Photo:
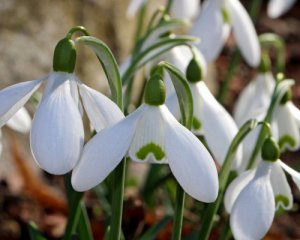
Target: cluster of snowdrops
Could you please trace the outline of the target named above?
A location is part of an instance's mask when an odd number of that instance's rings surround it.
[[[239,0],[206,0],[200,10],[199,1],[191,0],[187,1],[173,0],[155,12],[144,31],[137,31],[136,41],[131,55],[119,67],[112,53],[105,43],[89,34],[84,27],[73,27],[55,47],[52,71],[44,78],[20,83],[1,90],[0,121],[2,127],[5,123],[15,130],[25,132],[30,130],[30,145],[34,159],[41,168],[51,174],[62,175],[72,171],[71,184],[77,192],[87,191],[100,183],[113,171],[119,185],[124,185],[125,156],[133,161],[145,164],[168,164],[179,185],[178,192],[186,193],[195,199],[209,204],[207,213],[198,239],[208,239],[216,213],[223,201],[230,218],[231,231],[236,239],[260,239],[268,232],[277,209],[290,210],[293,205],[293,197],[285,173],[289,174],[300,189],[300,174],[280,160],[280,152],[293,151],[300,149],[300,112],[291,100],[291,90],[292,80],[285,79],[282,57],[284,50],[284,43],[280,37],[273,34],[264,34],[258,37],[251,18]],[[217,100],[206,85],[207,66],[217,59],[231,31],[242,56],[251,67],[257,68],[257,75],[241,93],[234,107],[233,118]],[[74,73],[76,58],[76,50],[80,45],[90,47],[98,57],[106,75],[111,90],[109,98],[84,84]],[[144,98],[134,111],[129,110],[135,77],[142,68],[146,82],[140,94]],[[31,122],[29,115],[23,106],[41,85],[45,85],[42,98]],[[279,17],[292,7],[292,1],[269,1],[268,13],[271,18]],[[127,17],[132,18],[147,8],[147,1],[132,0],[128,8]],[[85,144],[82,117],[85,113],[88,117],[93,132],[97,133]],[[174,224],[173,239],[180,239],[182,219],[182,213],[175,211],[175,219],[179,220],[179,225]],[[279,64],[273,74],[268,50],[275,47]],[[120,224],[111,224],[111,239],[119,239],[121,235]],[[122,209],[123,194],[116,191],[117,210]],[[229,172],[236,172],[237,177],[227,187]],[[176,28],[184,28],[188,35],[174,35]],[[78,32],[84,35],[74,38],[73,34]],[[119,221],[122,214],[115,214]],[[204,144],[198,139],[202,135]]]

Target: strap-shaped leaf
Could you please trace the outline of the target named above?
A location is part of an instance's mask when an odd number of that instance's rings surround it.
[[[163,62],[159,63],[159,66],[164,68],[169,74],[176,91],[177,96],[180,108],[182,120],[183,125],[189,129],[191,129],[193,116],[193,101],[191,91],[189,87],[188,83],[185,77],[180,70],[173,65],[163,61]]]
[[[133,61],[130,66],[126,71],[123,76],[122,82],[125,84],[128,82],[133,75],[136,70],[150,61],[166,52],[171,49],[175,47],[180,45],[184,45],[191,42],[195,42],[199,40],[198,39],[190,36],[172,36],[174,37],[170,37],[162,38],[139,54]]]
[[[28,229],[30,237],[31,240],[46,240],[46,239],[38,229],[35,223],[33,222],[29,222],[28,227]]]
[[[148,230],[146,231],[144,235],[140,237],[140,240],[149,240],[156,239],[156,238],[161,230],[164,229],[171,220],[171,217],[169,216],[165,216],[165,217],[161,219],[158,223],[153,226]]]
[[[122,109],[122,88],[121,79],[117,63],[111,51],[107,45],[105,43],[98,39],[94,37],[88,36],[83,36],[76,39],[76,44],[83,44],[88,46],[91,47],[97,56],[103,68],[105,73],[108,80],[112,95],[112,98],[115,103]]]

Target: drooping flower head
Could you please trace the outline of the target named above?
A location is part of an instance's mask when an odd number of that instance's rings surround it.
[[[203,7],[192,28],[189,34],[201,38],[201,44],[196,45],[203,54],[207,62],[210,63],[214,61],[219,55],[230,33],[230,29],[232,28],[235,39],[240,50],[247,63],[252,66],[258,66],[260,59],[260,48],[258,38],[252,22],[247,12],[239,0],[206,0]]]
[[[194,198],[206,202],[213,202],[217,196],[218,186],[218,181],[216,168],[211,156],[207,150],[195,136],[175,119],[164,104],[166,95],[165,91],[165,87],[160,75],[154,74],[148,81],[145,88],[144,97],[145,102],[138,109],[116,124],[101,131],[85,145],[80,161],[74,169],[72,173],[72,186],[78,191],[85,191],[95,186],[104,180],[108,175],[120,162],[127,153],[132,160],[141,163],[168,163],[174,176],[185,191]]]
[[[230,215],[230,225],[235,239],[262,239],[270,228],[276,211],[280,208],[287,210],[292,208],[293,203],[293,199],[291,191],[285,175],[284,170],[291,175],[299,190],[300,188],[300,174],[288,166],[278,159],[280,152],[279,147],[274,139],[267,137],[262,148],[262,160],[256,169],[246,171],[237,177],[229,186],[225,194],[224,202],[226,210]]]
[[[69,172],[75,165],[79,159],[83,147],[84,133],[82,119],[82,105],[79,99],[78,88],[79,86],[81,98],[87,114],[90,119],[93,126],[98,131],[107,126],[121,119],[124,115],[113,102],[101,94],[93,90],[81,83],[73,73],[75,67],[76,57],[76,51],[74,42],[69,36],[61,40],[57,45],[54,52],[53,69],[47,76],[40,79],[17,84],[6,88],[0,91],[0,99],[2,103],[0,109],[0,126],[2,126],[22,107],[43,82],[46,82],[44,93],[41,101],[34,116],[30,133],[30,141],[32,153],[39,166],[46,171],[53,174],[63,174]]]
[[[206,85],[203,80],[203,73],[200,61],[196,57],[192,58],[187,67],[186,74],[189,86],[191,90],[193,99],[193,117],[192,132],[197,135],[204,135],[206,141],[217,162],[222,165],[225,159],[229,147],[234,137],[238,131],[238,129],[233,119],[225,109],[214,97]],[[167,99],[166,104],[174,116],[180,121],[180,115],[179,106],[175,92]],[[236,155],[233,167],[236,169],[240,165],[242,154],[242,149],[239,148]]]

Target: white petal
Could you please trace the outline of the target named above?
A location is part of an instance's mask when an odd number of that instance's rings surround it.
[[[189,131],[179,123],[177,121],[165,107],[164,115],[167,122],[166,126],[165,145],[166,153],[171,170],[178,182],[184,190],[184,191],[197,200],[205,202],[214,202],[218,193],[218,177],[216,167],[212,158],[208,151],[196,137]]]
[[[205,2],[201,12],[193,25],[192,29],[190,30],[190,34],[197,37],[201,39],[201,43],[197,47],[201,52],[208,63],[213,62],[219,55],[227,38],[228,38],[230,30],[230,26],[224,23],[223,17],[221,12],[221,8],[220,4],[218,0],[211,0]]]
[[[248,240],[255,240],[262,239],[267,232],[271,225],[274,217],[275,209],[274,195],[272,189],[270,182],[269,169],[268,163],[262,162],[258,168],[256,172],[255,176],[249,183],[241,192],[237,198],[232,209],[230,219],[230,223],[233,234],[235,239]]]
[[[260,73],[256,75],[255,79],[250,82],[245,88],[240,95],[235,106],[234,111],[234,119],[240,127],[243,123],[252,118],[256,118],[256,117],[264,112],[266,113],[267,109],[269,105],[272,93],[275,86],[275,81],[271,73],[266,73],[264,74]]]
[[[296,1],[297,0],[269,0],[269,2],[267,8],[267,12],[269,17],[273,18],[277,18],[286,13],[293,5]]]
[[[180,109],[176,93],[174,93],[169,97],[167,98],[165,104],[169,110],[178,121],[180,120],[181,116]]]
[[[124,115],[117,105],[112,101],[108,98],[99,92],[83,84],[79,85],[80,94],[82,98],[83,104],[89,119],[92,125],[97,132],[116,123],[125,117]]]
[[[230,213],[235,202],[240,193],[245,187],[253,178],[255,174],[255,170],[249,170],[245,172],[244,172],[241,174],[231,182],[226,191],[224,198],[224,202],[225,208],[228,213]]]
[[[197,83],[197,87],[203,102],[201,121],[203,128],[205,138],[210,149],[215,157],[216,161],[221,165],[222,165],[224,161],[229,147],[238,130],[237,126],[232,118],[228,113],[216,100],[207,87],[203,81]],[[236,169],[240,165],[242,157],[242,150],[240,146],[237,152],[232,166]]]
[[[127,9],[127,18],[131,18],[134,17],[139,10],[146,1],[147,0],[131,0]]]
[[[196,83],[196,84],[191,83],[189,84],[193,99],[193,117],[192,132],[196,135],[203,135],[203,126],[202,120],[204,116],[203,115],[203,108],[204,102],[200,93],[199,89],[201,88],[199,84]]]
[[[295,120],[299,130],[300,128],[300,111],[291,101],[287,103],[287,107],[290,109],[290,113],[294,116],[293,117]]]
[[[133,139],[129,150],[129,154],[130,158],[134,161],[140,162],[157,163],[167,163],[165,152],[165,146],[164,142],[165,138],[165,122],[163,116],[163,106],[152,106],[145,104],[144,108],[144,112],[139,121],[137,125]]]
[[[29,99],[34,92],[35,92],[42,82],[43,79],[24,82],[10,86],[0,91],[0,127],[1,127],[20,109]]]
[[[11,128],[16,131],[23,133],[25,133],[29,132],[31,125],[31,118],[28,112],[27,111],[24,107],[21,107],[8,121],[6,124]]]
[[[2,136],[2,132],[0,128],[0,156],[1,156],[3,149]]]
[[[231,20],[233,28],[234,35],[238,45],[241,52],[248,64],[254,67],[258,66],[260,62],[260,47],[258,39],[252,20],[243,6],[238,0],[228,0],[231,16]]]
[[[41,168],[50,173],[55,174],[63,174],[69,172],[75,165],[79,159],[83,145],[84,134],[82,120],[77,106],[71,93],[71,85],[70,81],[74,81],[74,77],[72,74],[60,73],[52,73],[49,77],[43,98],[34,116],[30,135],[31,149],[36,161]]]
[[[195,17],[199,9],[199,1],[197,0],[190,0],[186,1],[182,0],[174,0],[172,4],[171,11],[170,9],[171,16],[178,18],[184,18],[191,19]]]
[[[120,162],[124,156],[125,156],[133,137],[137,123],[143,111],[143,107],[140,108],[116,124],[97,133],[85,146],[79,162],[74,169],[72,173],[72,186],[77,191],[85,191],[95,186],[104,180],[109,174]]]
[[[275,198],[276,206],[276,210],[277,210],[281,207],[286,210],[290,209],[293,205],[293,198],[292,194],[291,189],[287,181],[284,171],[283,171],[279,161],[277,161],[272,165],[271,174],[271,182]]]
[[[273,120],[277,123],[279,138],[279,144],[280,146],[282,151],[284,151],[288,149],[294,151],[299,149],[300,145],[300,141],[299,130],[290,108],[288,107],[289,103],[287,103],[283,105],[279,105],[275,111],[273,118]]]
[[[290,174],[293,180],[297,186],[300,191],[300,173],[296,171],[281,161],[279,159],[279,162],[281,166],[286,172]]]

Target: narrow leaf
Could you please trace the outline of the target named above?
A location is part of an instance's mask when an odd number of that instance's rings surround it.
[[[122,88],[121,79],[117,63],[111,51],[107,45],[105,43],[98,39],[94,37],[88,36],[83,36],[76,39],[76,44],[83,44],[88,46],[91,47],[97,56],[103,68],[105,73],[108,80],[112,95],[112,98],[115,103],[121,108],[122,108]]]
[[[170,216],[165,216],[167,217],[162,218],[159,222],[146,231],[144,235],[142,236],[141,236],[140,240],[151,240],[156,239],[156,238],[160,231],[166,227],[169,222],[170,222],[171,218]]]
[[[31,240],[46,240],[46,239],[42,234],[37,228],[36,224],[32,222],[29,222],[28,227],[28,229],[30,237]]]

